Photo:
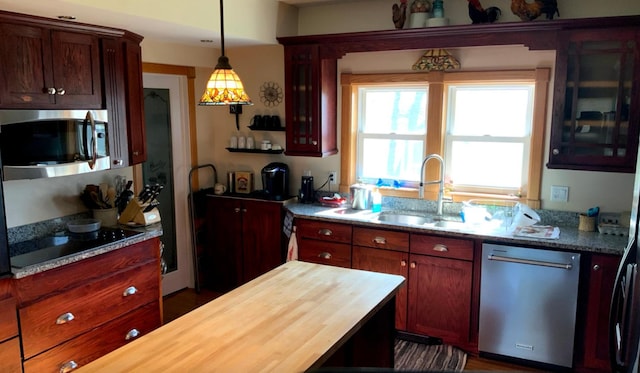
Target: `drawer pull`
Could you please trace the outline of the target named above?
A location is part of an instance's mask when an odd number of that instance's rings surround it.
[[[416,262],[411,262],[410,264],[410,268],[415,269],[416,267]]]
[[[130,286],[124,290],[123,295],[125,297],[136,294],[138,290],[137,289],[135,286]]]
[[[61,325],[61,324],[65,324],[73,320],[74,320],[75,316],[72,313],[68,312],[59,316],[56,321],[56,324]]]
[[[332,255],[330,253],[326,252],[320,252],[322,253],[318,254],[318,257],[324,259],[331,259],[332,257]]]
[[[374,237],[372,241],[376,244],[382,244],[382,245],[386,244],[386,238],[384,237],[376,236],[378,237]]]
[[[240,208],[236,207],[235,209],[234,207],[234,212],[237,213],[239,213],[241,211]]]
[[[329,229],[323,228],[324,229],[320,229],[318,232],[319,235],[328,236],[330,236],[334,233]]]
[[[448,252],[448,249],[446,245],[442,244],[435,244],[432,250],[434,251],[443,252]]]
[[[70,372],[71,371],[77,368],[78,368],[78,364],[75,361],[71,360],[61,365],[59,372],[62,373]]]
[[[140,334],[140,332],[136,329],[134,328],[127,333],[125,337],[125,340],[130,340],[135,338],[139,336]]]
[[[593,266],[593,270],[596,271],[600,270],[600,266],[597,264]]]
[[[407,265],[407,261],[405,260],[401,260],[401,267],[406,267]]]

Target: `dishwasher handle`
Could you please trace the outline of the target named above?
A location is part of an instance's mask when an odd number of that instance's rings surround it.
[[[488,259],[491,260],[507,262],[525,264],[532,265],[549,267],[562,269],[571,270],[573,266],[571,263],[561,263],[541,261],[535,260],[515,258],[506,257],[492,254],[488,254]]]

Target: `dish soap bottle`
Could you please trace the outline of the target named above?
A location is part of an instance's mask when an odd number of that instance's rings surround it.
[[[381,203],[382,197],[378,189],[377,188],[373,191],[372,196],[372,212],[376,213],[381,211]]]

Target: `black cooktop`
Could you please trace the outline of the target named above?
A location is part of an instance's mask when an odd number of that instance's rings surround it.
[[[14,252],[21,253],[10,258],[12,268],[22,268],[55,260],[79,253],[86,250],[99,248],[106,245],[144,234],[145,233],[126,229],[102,227],[99,231],[78,234],[67,232],[60,232],[52,236],[18,243],[10,246],[10,252]]]

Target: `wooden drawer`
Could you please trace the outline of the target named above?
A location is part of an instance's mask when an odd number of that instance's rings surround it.
[[[419,254],[449,258],[467,260],[472,261],[474,256],[473,249],[473,240],[460,239],[436,236],[416,234],[411,234],[410,239],[410,253]]]
[[[347,224],[333,223],[321,221],[299,219],[295,221],[297,237],[302,238],[310,238],[334,242],[351,243],[352,235],[352,226]]]
[[[116,272],[156,260],[159,261],[159,238],[155,238],[116,250],[84,260],[22,278],[15,281],[15,295],[18,301],[18,306],[22,307],[37,300],[42,297],[64,292],[67,289],[75,287],[80,283],[86,283],[92,280],[97,279]]]
[[[120,272],[96,281],[87,283],[70,290],[62,294],[58,294],[19,310],[24,357],[29,358],[43,351],[105,323],[121,315],[148,303],[158,300],[160,292],[159,285],[159,270],[157,262],[152,262],[142,266],[136,267],[124,272]],[[65,322],[63,318],[68,314],[73,314],[73,319]],[[132,286],[136,289],[134,294],[128,294]]]
[[[373,229],[354,227],[353,230],[353,245],[355,245],[383,249],[407,252],[409,251],[409,233],[377,229]]]
[[[0,342],[9,339],[18,335],[18,328],[16,306],[16,302],[14,298],[8,298],[6,299],[0,300]]]
[[[19,338],[15,337],[4,342],[0,343],[0,372],[5,373],[22,373],[22,363],[20,351],[20,347]]]
[[[351,245],[347,244],[304,239],[298,241],[299,248],[298,252],[299,260],[321,264],[325,264],[347,268],[351,268]]]
[[[71,365],[71,360],[80,367],[152,331],[161,326],[159,301],[157,300],[147,305],[66,342],[54,348],[24,362],[24,371],[37,373],[46,372],[58,373],[65,364]],[[138,332],[137,337],[133,334],[134,329]]]

